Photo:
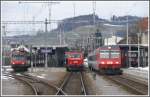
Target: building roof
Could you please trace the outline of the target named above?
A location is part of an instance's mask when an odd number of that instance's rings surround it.
[[[30,50],[23,45],[21,45],[16,48],[12,48],[11,51],[15,50],[19,50],[22,49],[27,52],[30,52]]]

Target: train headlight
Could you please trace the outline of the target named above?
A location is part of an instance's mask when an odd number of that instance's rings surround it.
[[[105,64],[106,63],[102,61],[101,64]]]
[[[111,47],[108,47],[108,49],[111,49]]]
[[[117,64],[119,64],[119,62],[114,62]]]
[[[12,64],[15,64],[13,61]]]

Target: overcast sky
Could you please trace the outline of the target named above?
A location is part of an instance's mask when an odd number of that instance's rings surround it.
[[[15,21],[24,20],[32,20],[33,16],[35,16],[35,20],[45,20],[45,18],[48,18],[49,14],[48,4],[44,3],[20,3],[19,5],[18,1],[2,1],[1,4],[1,14],[1,19],[6,21],[10,20],[8,21],[17,20]],[[127,15],[131,15],[145,17],[149,15],[149,1],[96,1],[96,13],[100,18],[109,19],[113,15],[120,16]],[[75,16],[83,15],[87,14],[91,14],[93,12],[92,1],[56,1],[60,3],[52,5],[52,15],[51,19],[60,20],[66,18],[73,17],[74,15],[74,11],[73,4],[75,4]],[[16,27],[12,26],[10,27],[6,27],[9,29],[15,29],[16,31]],[[13,34],[15,33],[10,33]]]

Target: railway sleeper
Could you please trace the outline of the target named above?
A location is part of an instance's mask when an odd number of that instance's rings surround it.
[[[81,91],[82,92],[80,93],[85,94],[84,88],[82,86]]]
[[[42,91],[41,91],[39,86],[35,85],[35,90],[36,88],[37,95],[42,95]]]
[[[132,89],[130,90],[140,95],[147,95],[147,93],[142,91],[135,86],[130,85],[126,83],[123,83],[119,81],[116,79],[109,78],[116,82],[122,85],[123,86],[124,86],[129,89]]]

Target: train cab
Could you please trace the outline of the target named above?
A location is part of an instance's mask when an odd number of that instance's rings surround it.
[[[84,62],[83,53],[81,52],[72,51],[70,52],[65,52],[65,64],[67,71],[76,70],[82,70],[83,68]]]

